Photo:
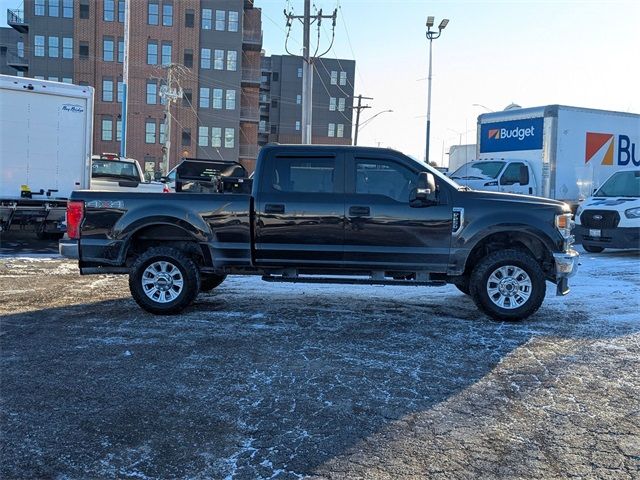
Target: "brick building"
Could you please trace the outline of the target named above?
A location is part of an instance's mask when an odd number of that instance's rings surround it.
[[[259,144],[263,145],[270,142],[301,144],[302,88],[303,57],[286,55],[262,56],[261,64],[262,74],[260,92],[260,101]],[[312,102],[313,106],[312,127],[312,144],[333,144],[350,145],[352,141],[352,129],[355,61],[324,58],[316,59],[314,67]]]
[[[182,157],[239,160],[252,169],[257,155],[258,99],[260,80],[260,53],[262,45],[261,10],[253,7],[253,0],[136,0],[131,2],[131,19],[129,60],[127,155],[137,159],[146,171],[158,170],[161,165],[165,140],[165,107],[162,93],[170,68],[183,95],[171,107],[170,167]],[[121,128],[122,77],[124,50],[124,0],[23,0],[23,10],[8,10],[8,24],[15,32],[2,34],[1,39],[7,42],[6,63],[14,75],[91,85],[96,88],[94,134],[94,153],[119,151]]]

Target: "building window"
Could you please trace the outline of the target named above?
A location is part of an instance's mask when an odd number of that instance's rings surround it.
[[[34,78],[35,79],[39,80],[43,80],[45,79],[44,76],[35,75]]]
[[[115,0],[104,0],[103,19],[105,21],[114,21],[115,7]]]
[[[299,93],[296,97],[296,104],[300,105],[301,103],[301,96]]]
[[[193,28],[194,26],[195,15],[195,11],[192,9],[187,9],[185,12],[185,27],[188,28]]]
[[[44,57],[45,55],[45,37],[40,35],[35,35],[34,38],[34,55],[37,57]]]
[[[155,120],[147,119],[145,125],[145,143],[152,144],[156,143],[156,124]]]
[[[63,58],[68,59],[72,59],[73,57],[73,39],[69,37],[63,37]]]
[[[49,0],[49,16],[54,17],[58,17],[59,15],[59,0]]]
[[[114,62],[114,42],[113,38],[109,37],[103,37],[103,60],[106,62]]]
[[[102,102],[113,102],[113,79],[105,77],[102,80]]]
[[[163,42],[162,45],[162,65],[165,66],[171,64],[172,56],[172,44],[169,42]]]
[[[117,101],[118,103],[122,103],[123,99],[123,81],[117,81]]]
[[[56,76],[48,76],[47,80],[52,81],[58,82],[59,80],[60,79]]]
[[[123,0],[119,0],[118,5],[118,22],[123,23],[124,23],[125,19],[125,1]]]
[[[82,59],[88,59],[89,55],[89,46],[88,42],[80,42],[79,45],[79,58]]]
[[[235,142],[235,129],[233,128],[225,128],[225,145],[224,143],[225,148],[234,148]]]
[[[191,129],[189,128],[184,128],[182,131],[182,140],[181,145],[184,146],[190,146],[191,144]]]
[[[199,91],[199,108],[209,108],[210,104],[210,89],[208,88],[203,88],[201,87]]]
[[[153,103],[153,105],[157,104],[157,88],[158,90],[157,83],[154,81],[147,81],[146,88],[146,103],[152,105]]]
[[[124,39],[119,38],[118,41],[118,56],[117,60],[119,64],[124,62]]]
[[[184,53],[183,63],[185,67],[192,68],[193,66],[193,50],[191,49],[186,49],[185,48]]]
[[[347,73],[343,71],[340,72],[340,77],[339,84],[342,86],[346,85],[347,75]]]
[[[198,146],[204,147],[208,146],[208,127],[204,126],[200,126],[198,129]]]
[[[337,85],[337,76],[338,72],[336,71],[331,71],[330,74],[330,83],[333,85]]]
[[[183,89],[182,105],[186,107],[192,107],[193,103],[192,96],[192,90],[190,89]]]
[[[148,41],[147,48],[147,64],[150,65],[157,65],[158,63],[158,46],[157,41]]]
[[[161,144],[165,144],[165,133],[166,125],[163,121],[159,126],[159,143]]]
[[[301,127],[301,123],[300,121],[296,121],[295,124],[295,129],[296,131],[300,131]]]
[[[337,124],[337,134],[336,136],[341,138],[344,137],[344,124]]]
[[[328,137],[334,137],[335,135],[335,124],[333,123],[329,123],[328,126]]]
[[[302,78],[303,74],[303,70],[300,66],[297,70],[297,76],[298,78]]]
[[[259,132],[264,133],[266,133],[266,120],[260,120],[259,123]]]
[[[35,0],[34,5],[34,12],[36,16],[44,16],[45,14],[45,0]]]
[[[330,97],[329,106],[329,111],[335,111],[336,109],[336,98],[334,97]]]
[[[213,91],[213,108],[216,109],[222,109],[223,105],[222,106],[223,100],[223,91],[222,89],[214,88]]]
[[[214,54],[214,69],[219,70],[223,70],[224,68],[224,50],[215,49]]]
[[[20,39],[17,43],[17,53],[18,57],[23,58],[24,58],[24,42],[21,40]]]
[[[66,18],[73,18],[73,0],[63,0],[63,17]]]
[[[216,147],[218,148],[222,146],[222,129],[219,127],[212,127],[211,130],[211,137],[212,141],[211,145],[212,147]]]
[[[211,67],[211,49],[206,48],[202,48],[201,50],[200,67],[202,69],[210,69]]]
[[[204,30],[211,30],[212,28],[212,10],[210,9],[202,9],[202,13],[201,28]]]
[[[277,72],[273,72],[272,75],[272,81],[275,82],[279,80],[279,73]]]
[[[165,1],[163,4],[163,17],[162,21],[163,26],[172,26],[173,24],[173,4]]]
[[[113,122],[111,117],[103,117],[102,120],[102,128],[101,137],[102,141],[113,141]]]
[[[48,39],[48,56],[52,58],[56,58],[59,57],[59,38],[57,37],[50,36]]]
[[[63,83],[71,84],[73,83],[73,79],[69,77],[63,77],[62,80]]]
[[[276,99],[272,99],[271,103],[271,107],[274,108],[278,108],[278,100]]]
[[[227,54],[227,70],[232,71],[236,71],[237,69],[237,51],[228,51]]]
[[[150,25],[159,25],[159,4],[154,1],[149,1],[147,8],[147,23]]]
[[[80,0],[79,11],[79,15],[81,19],[89,19],[90,15],[90,13],[89,0]]]
[[[237,32],[239,27],[239,15],[237,11],[229,11],[228,14],[228,31],[233,32]]]
[[[235,110],[236,100],[236,91],[234,90],[227,90],[226,93],[226,97],[225,108],[228,110]]]
[[[118,119],[116,121],[116,141],[120,142],[122,138],[122,120]]]
[[[273,134],[277,134],[278,132],[278,130],[277,125],[271,125],[270,129],[270,133]]]
[[[216,10],[216,22],[215,24],[216,30],[220,31],[224,31],[225,29],[225,11],[223,10]]]
[[[345,109],[345,98],[339,98],[338,101],[338,111],[339,111],[343,112]]]

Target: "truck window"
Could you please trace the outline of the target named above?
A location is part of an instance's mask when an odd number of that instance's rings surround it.
[[[596,197],[640,197],[640,171],[623,171],[615,174],[609,178],[595,194]]]
[[[504,166],[505,162],[503,161],[477,161],[463,165],[450,176],[451,179],[482,179],[491,180],[496,178]]]
[[[104,160],[92,160],[92,177],[108,177],[139,181],[138,173],[134,164],[127,162],[123,162],[115,160]]]
[[[335,181],[336,159],[331,157],[298,158],[278,157],[272,157],[267,163],[265,171],[264,191],[274,191],[308,193],[334,193],[336,188]]]
[[[525,167],[524,163],[511,163],[505,170],[501,177],[500,184],[503,185],[512,185],[520,183],[520,174],[521,168]],[[529,183],[528,169],[527,168],[526,180],[525,185]]]
[[[416,187],[417,176],[414,172],[404,166],[391,161],[374,159],[356,159],[355,165],[356,171],[356,180],[355,190],[357,194],[372,194],[383,195],[399,202],[404,202],[408,203],[411,190]]]

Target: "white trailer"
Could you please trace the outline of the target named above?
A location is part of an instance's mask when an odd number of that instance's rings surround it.
[[[32,225],[39,236],[61,237],[64,232],[64,221],[67,199],[73,190],[86,189],[90,187],[94,90],[90,87],[4,75],[0,75],[0,231]]]
[[[574,208],[616,171],[638,168],[640,164],[640,114],[599,110],[556,105],[540,107],[519,109],[483,114],[478,117],[476,160],[464,165],[449,175],[456,181],[475,189],[500,191],[536,195],[568,202]]]

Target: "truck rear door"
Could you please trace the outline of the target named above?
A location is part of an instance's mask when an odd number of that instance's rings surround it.
[[[280,153],[276,151],[264,159],[255,206],[255,261],[257,266],[292,267],[340,267],[343,261],[344,225],[345,218],[344,203],[344,161],[342,153],[324,152],[305,154],[300,152]]]

